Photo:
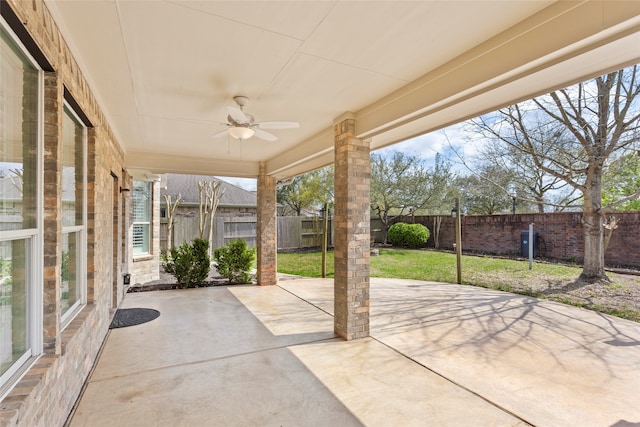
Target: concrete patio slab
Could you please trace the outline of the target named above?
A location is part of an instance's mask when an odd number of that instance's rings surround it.
[[[527,424],[465,389],[456,385],[400,354],[372,337],[359,340],[348,342],[340,340],[292,347],[291,351],[309,370],[312,375],[319,380],[356,416],[367,426],[523,426]],[[309,425],[294,422],[290,425]]]
[[[396,279],[371,279],[371,336],[420,364],[517,415],[532,424],[542,426],[609,426],[640,422],[640,324],[587,310],[534,298],[468,286]],[[324,290],[315,293],[314,305],[327,304],[318,299],[321,294],[325,299],[332,286],[330,280],[314,284]],[[309,294],[302,282],[281,283],[292,293]]]
[[[183,291],[165,291],[127,294],[121,308],[141,307],[155,309],[162,313],[158,319],[135,327],[115,329],[110,332],[108,343],[102,352],[101,359],[92,376],[96,380],[124,375],[134,372],[208,360],[321,339],[334,337],[332,318],[289,293],[284,293],[277,287],[245,287],[239,286],[234,288],[220,287],[192,289]],[[230,289],[241,293],[246,288],[255,300],[264,305],[266,310],[281,314],[281,322],[297,327],[295,333],[274,335],[239,302]],[[277,306],[268,295],[278,293]],[[257,312],[260,308],[254,304],[254,308]]]
[[[349,426],[353,425],[390,426],[514,426],[531,424],[542,426],[622,426],[640,422],[640,325],[576,308],[520,296],[471,287],[394,279],[371,279],[371,338],[347,342],[333,334],[333,281],[325,279],[282,280],[277,287],[240,286],[127,294],[123,306],[154,308],[162,312],[159,318],[146,324],[112,330],[70,426],[136,426],[159,425],[184,426]]]

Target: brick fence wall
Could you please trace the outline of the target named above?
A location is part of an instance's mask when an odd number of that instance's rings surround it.
[[[583,230],[581,222],[582,212],[562,212],[558,213],[503,215],[479,215],[465,216],[462,225],[462,241],[463,251],[476,251],[494,254],[520,254],[520,232],[528,230],[530,222],[534,224],[534,231],[539,234],[538,247],[538,255],[553,259],[582,261],[584,248]],[[605,255],[605,261],[608,266],[640,267],[640,212],[615,213],[620,220],[617,228],[613,233],[608,249]],[[452,249],[455,238],[453,218],[443,215],[439,240],[441,248]],[[434,221],[436,216],[403,217],[401,221],[420,223],[428,227],[431,233],[427,246],[434,247]],[[380,229],[380,224],[372,224],[372,230]],[[379,232],[373,235],[379,243],[381,236]]]

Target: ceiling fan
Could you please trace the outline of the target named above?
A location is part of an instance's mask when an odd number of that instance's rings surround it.
[[[231,106],[227,107],[228,110],[227,123],[221,123],[228,128],[213,135],[214,138],[225,136],[227,134],[236,139],[245,140],[255,136],[267,141],[274,141],[279,139],[274,135],[262,129],[284,129],[299,128],[299,122],[279,121],[275,121],[255,122],[254,117],[244,112],[243,109],[249,102],[249,98],[245,96],[235,96],[233,99],[239,107]]]

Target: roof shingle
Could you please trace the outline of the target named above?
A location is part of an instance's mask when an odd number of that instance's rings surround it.
[[[227,182],[211,176],[175,174],[166,174],[166,189],[161,190],[161,198],[165,195],[171,195],[174,200],[178,195],[182,196],[182,204],[199,204],[199,198],[198,181],[209,181],[213,180],[221,182],[221,187],[224,191],[218,206],[234,206],[253,207],[257,206],[257,196],[255,192],[248,191]]]

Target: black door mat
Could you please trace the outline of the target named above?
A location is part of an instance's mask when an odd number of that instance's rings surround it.
[[[129,308],[127,309],[119,309],[117,310],[111,323],[109,329],[113,329],[137,325],[145,323],[155,319],[160,316],[160,312],[154,309],[144,308]]]

